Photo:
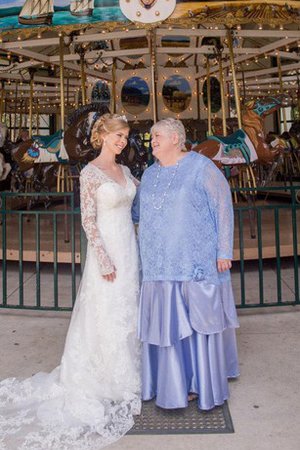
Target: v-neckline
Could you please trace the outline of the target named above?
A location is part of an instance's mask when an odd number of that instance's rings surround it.
[[[128,180],[125,174],[125,171],[123,170],[123,166],[120,164],[121,169],[125,183],[124,185],[120,183],[111,177],[106,174],[103,170],[91,162],[90,165],[91,165],[96,168],[96,170],[100,171],[104,176],[107,179],[111,182],[112,182],[120,186],[120,187],[125,189],[126,188],[128,184]]]

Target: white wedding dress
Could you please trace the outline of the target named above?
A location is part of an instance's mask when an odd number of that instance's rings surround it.
[[[133,415],[140,413],[140,352],[136,335],[138,290],[138,255],[135,233],[131,218],[131,204],[137,190],[128,169],[122,166],[126,187],[122,186],[106,176],[102,171],[92,164],[88,164],[81,172],[81,203],[82,221],[88,240],[87,258],[68,332],[61,364],[49,374],[39,373],[25,380],[7,379],[0,382],[0,449],[43,450],[74,450],[99,449],[123,436],[133,425]],[[116,267],[116,278],[114,282],[108,282],[101,276],[112,272]]]

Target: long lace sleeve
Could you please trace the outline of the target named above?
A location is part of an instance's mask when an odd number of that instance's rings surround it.
[[[233,213],[232,199],[229,185],[226,179],[218,168],[210,161],[205,167],[204,173],[203,186],[206,192],[209,207],[214,218],[217,232],[217,259],[232,259],[233,255],[233,228],[234,224]]]
[[[81,211],[81,215],[82,225],[88,240],[95,252],[99,266],[101,274],[106,275],[115,271],[114,266],[105,248],[105,245],[96,224],[96,190],[101,185],[101,181],[100,177],[96,176],[93,169],[88,166],[82,170],[80,177],[80,189]]]

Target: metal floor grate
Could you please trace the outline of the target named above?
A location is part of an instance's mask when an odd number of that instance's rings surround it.
[[[135,426],[126,434],[197,434],[220,433],[234,433],[232,421],[227,402],[222,406],[217,407],[209,411],[200,411],[197,405],[197,401],[190,402],[188,408],[172,410],[165,410],[156,406],[154,400],[143,402],[142,411],[140,416],[135,416]]]

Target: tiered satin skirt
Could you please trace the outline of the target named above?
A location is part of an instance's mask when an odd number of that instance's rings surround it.
[[[170,409],[188,407],[188,393],[198,393],[198,407],[203,410],[208,410],[218,405],[222,405],[229,396],[228,383],[228,378],[238,377],[239,373],[235,328],[239,327],[230,280],[215,286],[205,282],[183,281],[149,281],[142,284],[139,323],[139,337],[143,343],[142,400],[149,400],[156,397],[156,404],[163,408]]]

